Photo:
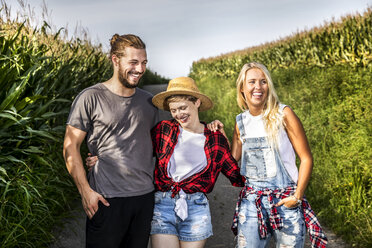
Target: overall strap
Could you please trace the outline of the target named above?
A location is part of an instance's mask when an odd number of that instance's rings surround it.
[[[287,105],[280,103],[279,104],[279,111],[282,115],[283,114],[284,108],[288,106],[289,105]]]
[[[241,140],[242,139],[246,136],[244,135],[246,135],[244,126],[243,121],[243,116],[244,112],[236,116],[236,121],[239,131]]]

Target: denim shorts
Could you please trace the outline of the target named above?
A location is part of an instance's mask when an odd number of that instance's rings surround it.
[[[174,210],[176,202],[179,196],[177,195],[173,198],[171,198],[171,192],[161,192],[159,191],[155,193],[155,204],[153,217],[151,225],[151,234],[166,234],[179,236],[178,237],[180,241],[197,241],[206,239],[213,235],[212,229],[211,218],[208,200],[203,193],[199,192],[192,194],[187,194],[186,198],[188,209],[188,216],[183,222],[176,214]]]
[[[306,232],[306,228],[301,207],[289,208],[285,207],[284,205],[277,207],[278,212],[283,220],[283,228],[275,231],[270,227],[269,220],[270,207],[266,196],[262,196],[262,209],[265,221],[268,228],[268,238],[264,239],[261,239],[259,233],[257,210],[255,203],[256,194],[250,194],[247,198],[242,200],[238,217],[239,219],[238,223],[237,248],[262,248],[267,246],[271,236],[274,236],[278,247],[290,247],[299,248],[304,247],[304,244]],[[274,203],[279,202],[279,199],[274,198]]]

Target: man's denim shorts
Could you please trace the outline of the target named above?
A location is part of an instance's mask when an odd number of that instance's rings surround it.
[[[180,241],[197,241],[206,239],[213,235],[212,229],[211,218],[208,200],[203,193],[199,192],[192,194],[187,194],[186,200],[188,207],[188,216],[183,222],[176,214],[174,210],[176,202],[179,196],[177,195],[173,198],[171,198],[171,192],[161,192],[159,191],[155,193],[155,204],[153,218],[151,225],[151,234],[166,234],[179,236],[178,237]]]

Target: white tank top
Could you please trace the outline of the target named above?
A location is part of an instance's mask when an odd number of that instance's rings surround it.
[[[180,127],[180,132],[178,137],[178,141],[175,147],[167,167],[168,171],[168,175],[176,182],[181,181],[201,171],[205,168],[207,164],[207,160],[204,149],[204,146],[206,138],[203,133],[193,133],[185,130]]]
[[[279,131],[279,137],[278,141],[279,149],[279,154],[282,161],[288,173],[293,181],[297,183],[298,177],[298,170],[296,164],[296,156],[292,145],[284,128]],[[250,138],[267,137],[267,133],[264,126],[264,122],[261,115],[256,116],[252,116],[249,111],[245,111],[243,114],[245,118],[242,118],[246,135],[245,138]],[[281,113],[287,105],[281,104],[279,106]]]

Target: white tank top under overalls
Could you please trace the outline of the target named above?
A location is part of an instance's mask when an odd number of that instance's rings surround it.
[[[245,111],[237,116],[236,119],[240,134],[240,139],[242,143],[241,174],[247,178],[246,184],[258,188],[268,188],[273,189],[296,185],[298,177],[298,170],[296,166],[296,158],[294,150],[286,132],[283,127],[279,132],[278,149],[272,148],[268,140],[266,131],[264,127],[264,123],[262,119],[262,115],[256,116],[252,116],[249,111]],[[280,103],[279,108],[280,113],[283,114],[283,110],[287,106]]]

